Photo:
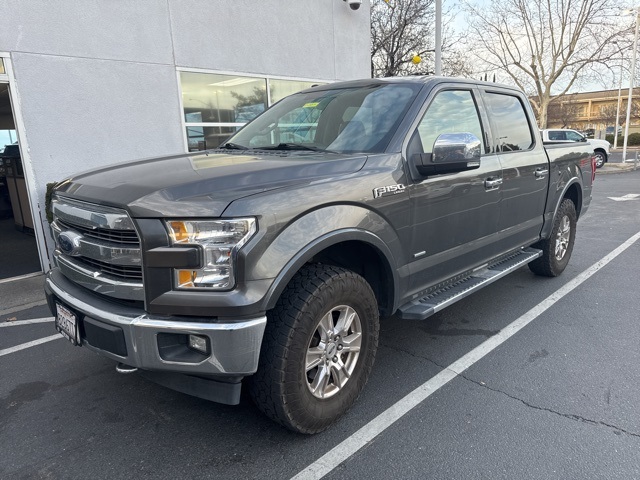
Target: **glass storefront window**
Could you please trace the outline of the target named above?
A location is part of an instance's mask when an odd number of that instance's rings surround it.
[[[266,84],[266,79],[202,73],[181,72],[182,93],[184,112],[186,122],[245,123],[253,118],[266,109],[267,105]]]
[[[289,95],[322,83],[318,82],[283,80],[218,74],[180,71],[180,80],[182,91],[183,114],[185,122],[188,151],[195,151],[215,148],[245,124],[255,118],[269,106]],[[270,95],[267,95],[268,87]]]
[[[271,103],[273,104],[285,97],[316,85],[321,85],[323,84],[318,82],[296,81],[272,79],[269,81],[271,92]]]
[[[186,131],[188,146],[188,151],[191,152],[217,148],[225,140],[237,131],[240,127],[203,126],[192,126],[186,125]]]

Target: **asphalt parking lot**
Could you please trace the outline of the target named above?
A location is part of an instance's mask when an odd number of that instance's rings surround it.
[[[377,479],[402,478],[465,479],[640,478],[640,289],[640,171],[597,176],[592,207],[579,223],[576,244],[570,264],[562,276],[552,279],[536,277],[525,267],[424,321],[382,320],[379,352],[369,384],[352,410],[329,430],[311,437],[290,433],[263,417],[246,396],[237,407],[219,405],[168,390],[138,376],[116,374],[113,362],[71,345],[61,337],[36,344],[55,335],[50,313],[38,298],[27,298],[22,309],[0,295],[0,478],[293,478]],[[41,279],[29,279],[28,287],[36,290]]]

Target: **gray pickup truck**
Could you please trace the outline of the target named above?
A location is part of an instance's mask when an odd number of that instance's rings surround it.
[[[227,404],[238,403],[243,382],[264,414],[294,431],[313,434],[326,428],[353,404],[370,376],[378,342],[380,316],[393,317],[392,322],[423,319],[526,264],[536,274],[555,277],[565,269],[573,249],[577,220],[589,207],[595,170],[592,148],[577,143],[544,148],[529,104],[523,93],[506,86],[451,78],[413,77],[362,80],[315,87],[285,98],[241,129],[217,150],[149,159],[105,167],[67,179],[56,188],[52,201],[55,268],[48,272],[45,289],[57,329],[72,342],[114,360],[120,373],[136,371],[155,382],[189,394]]]

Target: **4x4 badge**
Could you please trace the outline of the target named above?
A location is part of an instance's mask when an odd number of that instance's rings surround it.
[[[392,185],[381,187],[377,187],[373,189],[373,194],[374,198],[377,198],[387,196],[394,195],[405,192],[406,188],[404,184],[395,184],[397,185]]]

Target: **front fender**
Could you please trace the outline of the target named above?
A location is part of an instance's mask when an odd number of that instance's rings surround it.
[[[316,255],[328,247],[347,241],[359,241],[371,246],[377,251],[384,266],[385,273],[393,280],[393,299],[399,287],[398,259],[403,258],[399,239],[394,229],[383,217],[372,211],[361,207],[350,205],[333,205],[309,212],[287,225],[263,252],[256,262],[252,277],[256,279],[263,278],[275,278],[264,300],[266,310],[273,308],[278,298],[295,273],[306,263]]]

